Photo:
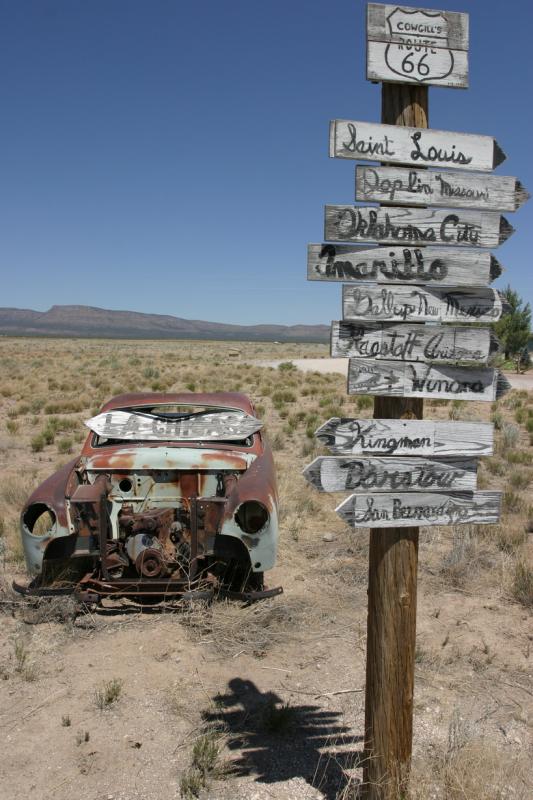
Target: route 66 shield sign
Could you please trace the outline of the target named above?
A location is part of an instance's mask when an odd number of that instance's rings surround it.
[[[420,83],[428,83],[444,79],[452,72],[454,65],[454,54],[449,48],[448,35],[448,22],[441,12],[432,13],[419,9],[406,9],[397,7],[387,16],[387,24],[392,41],[387,45],[385,52],[385,61],[390,70],[395,74]]]

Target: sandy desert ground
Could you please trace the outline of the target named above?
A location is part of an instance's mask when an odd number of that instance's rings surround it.
[[[257,362],[324,358],[326,346],[181,342],[4,339],[0,339],[0,530],[1,538],[0,731],[3,743],[0,765],[0,795],[7,800],[153,800],[202,797],[211,800],[350,800],[357,797],[362,747],[368,533],[348,529],[333,511],[342,496],[315,493],[301,476],[302,468],[321,452],[312,435],[317,426],[332,416],[372,416],[372,400],[367,397],[346,397],[343,375],[261,365]],[[126,390],[241,390],[253,396],[275,452],[281,500],[281,533],[278,566],[267,576],[269,585],[283,584],[284,595],[247,608],[237,601],[151,610],[120,601],[81,615],[68,600],[32,604],[12,596],[11,579],[25,575],[16,521],[22,503],[35,485],[72,456],[85,436],[83,423],[108,397]],[[496,404],[427,401],[425,418],[493,420],[497,430],[497,452],[480,467],[479,486],[504,490],[502,521],[498,526],[427,527],[421,530],[412,797],[416,800],[528,800],[533,796],[533,685],[532,677],[533,531],[533,391],[514,390]]]

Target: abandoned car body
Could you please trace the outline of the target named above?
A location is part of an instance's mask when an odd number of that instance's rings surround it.
[[[33,492],[21,514],[21,532],[28,571],[34,577],[28,587],[15,586],[21,592],[47,594],[75,589],[82,599],[95,601],[107,595],[153,598],[184,594],[196,589],[227,591],[251,598],[277,593],[280,589],[264,590],[263,573],[274,566],[278,539],[277,490],[272,455],[250,399],[239,393],[175,394],[148,393],[119,395],[106,403],[99,414],[85,423],[91,429],[79,457],[68,463]]]

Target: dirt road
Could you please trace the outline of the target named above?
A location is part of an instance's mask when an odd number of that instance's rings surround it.
[[[310,371],[314,371],[322,373],[340,373],[347,376],[348,364],[348,359],[342,358],[313,358],[311,359],[293,359],[291,362],[299,369],[305,372]],[[504,373],[513,388],[530,390],[533,389],[533,371],[525,374],[518,374],[511,372]],[[276,368],[281,362],[279,359],[274,361],[258,361],[253,363],[259,366]]]

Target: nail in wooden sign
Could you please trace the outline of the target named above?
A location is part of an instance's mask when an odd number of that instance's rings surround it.
[[[490,253],[482,250],[427,247],[371,247],[325,243],[308,245],[307,276],[309,280],[393,283],[428,284],[448,286],[483,286],[490,283],[502,274],[503,269],[497,259]]]
[[[487,136],[399,126],[346,120],[333,120],[330,124],[330,136],[329,153],[330,157],[342,158],[410,165],[419,167],[428,166],[479,171],[491,171],[505,160],[505,155],[494,138]]]
[[[370,3],[367,8],[367,80],[444,86],[454,88],[468,88],[468,14]]]
[[[350,359],[348,373],[348,394],[364,394],[403,397],[414,397],[448,399],[458,399],[493,402],[509,390],[510,384],[502,373],[492,368],[484,368],[462,367],[419,363],[384,361],[365,359]]]
[[[317,458],[303,470],[304,477],[313,487],[322,492],[335,492],[352,491],[357,493],[370,491],[377,492],[402,491],[410,492],[433,491],[466,491],[475,490],[477,483],[477,461],[473,459],[458,458],[452,459],[433,459],[413,457],[364,457],[360,458],[336,456],[322,456]]]
[[[503,216],[492,212],[469,210],[448,210],[417,208],[376,207],[341,205],[326,205],[325,210],[325,239],[336,241],[373,242],[413,245],[426,243],[430,244],[489,248],[496,247],[508,239],[515,230]]]
[[[336,512],[346,523],[353,527],[373,528],[406,527],[417,525],[429,526],[433,525],[488,524],[498,523],[500,516],[501,492],[484,491],[446,494],[430,493],[413,493],[353,494],[336,508]]]
[[[333,321],[331,328],[331,357],[371,358],[420,362],[432,361],[439,362],[463,362],[486,363],[489,356],[499,351],[499,342],[494,333],[488,328],[416,325],[379,323],[352,323]]]
[[[398,420],[331,418],[315,432],[315,437],[335,455],[395,455],[481,456],[492,455],[494,434],[492,424],[455,421],[451,422],[437,422],[429,420]]]
[[[148,414],[136,413],[116,410],[102,413],[86,421],[85,425],[98,435],[110,439],[146,441],[213,441],[243,439],[258,431],[263,426],[260,421],[242,411],[224,411],[196,414],[176,419],[167,419]]]
[[[529,199],[530,195],[515,177],[477,174],[455,171],[433,171],[392,167],[357,166],[355,199],[359,201],[386,203],[413,206],[433,206],[475,209],[487,211],[515,211]]]
[[[497,321],[507,309],[507,305],[498,291],[490,288],[456,288],[442,289],[400,285],[387,287],[370,284],[366,285],[343,285],[343,321],[359,320],[378,321],[454,322],[490,322]]]

